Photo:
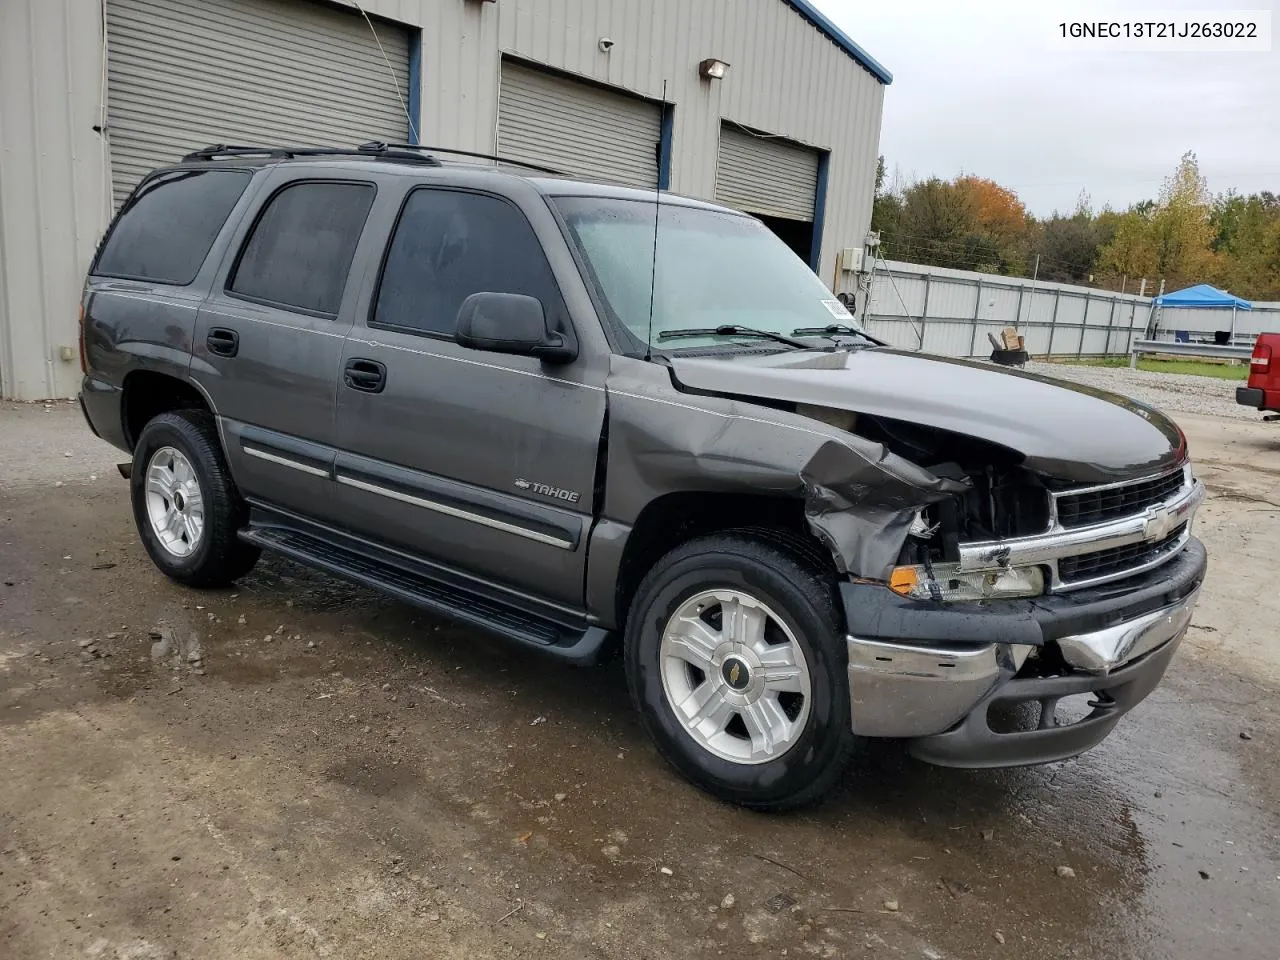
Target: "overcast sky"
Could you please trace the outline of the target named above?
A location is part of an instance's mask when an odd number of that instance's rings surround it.
[[[1040,215],[1073,209],[1081,189],[1089,191],[1095,210],[1106,204],[1118,209],[1155,194],[1184,151],[1193,149],[1214,193],[1233,187],[1245,194],[1267,189],[1280,193],[1280,43],[1273,34],[1280,25],[1280,0],[1165,0],[1157,5],[1141,0],[1090,3],[1087,9],[1145,18],[1152,9],[1270,9],[1273,23],[1272,53],[1088,52],[1052,48],[1045,35],[1061,20],[1080,18],[1080,4],[1062,0],[817,0],[816,5],[895,76],[886,91],[880,147],[891,172],[897,167],[905,178],[952,177],[962,172],[988,177],[1017,191],[1031,212]]]

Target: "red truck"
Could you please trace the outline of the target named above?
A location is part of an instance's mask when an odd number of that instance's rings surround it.
[[[1246,386],[1237,388],[1236,395],[1237,403],[1263,411],[1280,411],[1280,333],[1263,333],[1258,336],[1252,355],[1250,373]],[[1269,420],[1280,419],[1280,415],[1265,418]]]

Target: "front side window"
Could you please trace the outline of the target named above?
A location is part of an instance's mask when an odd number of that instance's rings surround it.
[[[460,306],[467,297],[478,292],[517,293],[540,299],[552,323],[564,312],[559,291],[535,233],[522,212],[498,197],[443,189],[417,189],[408,196],[389,247],[371,322],[375,325],[452,337]]]
[[[205,260],[218,233],[250,181],[248,171],[183,169],[162,173],[140,186],[119,214],[91,271],[95,275],[182,285],[191,283]]]
[[[347,182],[302,182],[285,187],[270,199],[243,248],[227,290],[246,298],[329,317],[337,315],[350,270],[352,259],[376,192],[371,184]]]
[[[659,207],[656,266],[654,256],[655,206],[652,202],[600,197],[559,197],[554,199],[612,323],[642,347],[649,335],[652,290],[652,346],[666,350],[724,345],[735,337],[713,336],[661,340],[662,332],[736,325],[784,335],[834,324],[856,326],[852,317],[805,263],[763,224],[752,218],[716,210],[666,203]],[[760,346],[760,339],[742,340]]]

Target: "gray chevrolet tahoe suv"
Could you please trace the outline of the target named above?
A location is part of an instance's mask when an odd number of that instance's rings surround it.
[[[125,203],[102,243],[85,285],[82,310],[83,408],[93,432],[131,454],[131,501],[142,543],[163,573],[190,586],[224,585],[248,572],[264,549],[339,575],[579,665],[620,649],[634,702],[659,750],[681,773],[723,799],[777,810],[816,799],[833,787],[859,738],[901,738],[914,755],[943,766],[988,767],[1058,761],[1094,746],[1159,682],[1189,622],[1207,560],[1189,527],[1204,490],[1193,474],[1181,430],[1155,410],[1102,392],[976,364],[891,349],[867,335],[813,273],[757,220],[705,202],[438,158],[425,150],[373,144],[351,151],[208,147],[148,176]]]

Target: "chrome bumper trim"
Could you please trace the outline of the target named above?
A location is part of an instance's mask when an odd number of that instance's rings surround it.
[[[1094,674],[1107,674],[1145,655],[1185,632],[1190,623],[1199,591],[1197,590],[1177,603],[1116,626],[1089,633],[1060,638],[1057,642],[1065,660],[1072,666]]]
[[[919,644],[900,644],[846,635],[852,730],[861,736],[895,738],[927,737],[946,732],[970,714],[998,685],[1012,681],[1032,648],[1025,645],[998,643],[965,647],[936,647]],[[1198,595],[1198,590],[1174,604],[1104,629],[1055,640],[1068,664],[1080,671],[1075,677],[1106,676],[1181,638],[1189,625]]]
[[[993,688],[1001,674],[998,643],[964,649],[898,644],[862,639],[850,635],[846,637],[852,728],[858,735],[872,737],[917,737],[944,731],[963,718],[982,697]]]
[[[1012,566],[1043,565],[1051,569],[1051,589],[1060,592],[1098,585],[1127,577],[1159,565],[1176,555],[1186,536],[1181,543],[1150,563],[1088,580],[1063,583],[1058,576],[1057,561],[1064,558],[1140,543],[1160,540],[1184,523],[1189,524],[1205,495],[1204,485],[1197,479],[1176,497],[1140,514],[1092,526],[1068,530],[1060,528],[1043,534],[1023,538],[962,544],[960,548],[960,568],[962,572],[978,572]]]

